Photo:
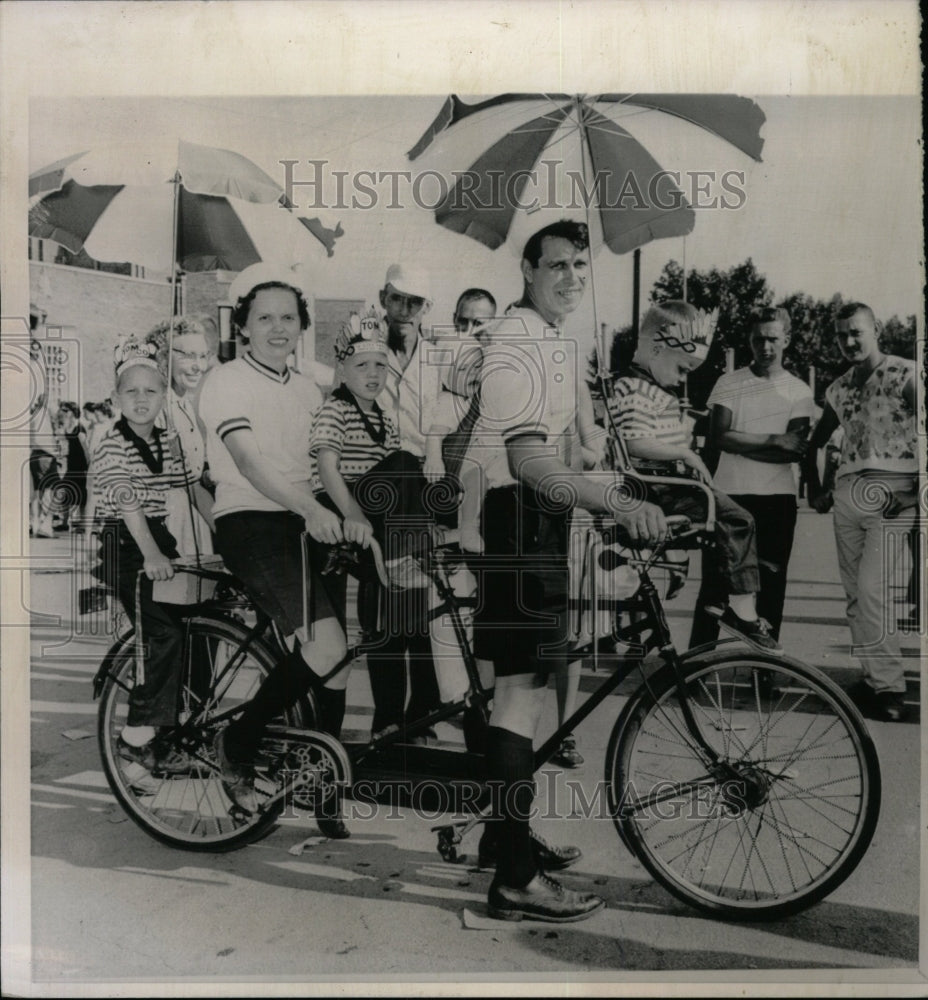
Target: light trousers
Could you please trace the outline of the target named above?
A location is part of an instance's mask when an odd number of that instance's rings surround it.
[[[904,662],[901,655],[895,598],[896,589],[905,583],[901,573],[908,555],[908,538],[913,526],[915,509],[911,508],[892,520],[882,516],[889,491],[875,479],[848,474],[837,481],[834,493],[833,520],[840,574],[847,598],[847,613],[854,653],[859,659],[867,681],[878,692],[905,692]]]

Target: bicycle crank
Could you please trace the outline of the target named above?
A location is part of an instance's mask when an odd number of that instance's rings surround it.
[[[350,760],[345,749],[337,739],[324,732],[272,725],[267,728],[258,751],[272,760],[271,772],[276,780],[277,788],[273,795],[261,804],[266,810],[282,800],[300,808],[315,810],[319,804],[341,788],[349,787],[352,782],[352,769]]]

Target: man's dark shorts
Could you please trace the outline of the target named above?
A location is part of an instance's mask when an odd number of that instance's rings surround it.
[[[548,673],[565,668],[569,660],[570,647],[568,612],[568,540],[570,508],[554,506],[523,485],[490,489],[486,495],[482,520],[486,559],[477,561],[480,568],[478,583],[479,606],[475,618],[475,652],[478,657],[492,660],[497,676],[531,673]]]

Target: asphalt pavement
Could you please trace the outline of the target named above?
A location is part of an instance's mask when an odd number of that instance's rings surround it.
[[[30,636],[31,788],[31,983],[67,995],[80,984],[126,981],[268,982],[419,983],[415,990],[430,993],[456,982],[550,981],[561,984],[642,982],[655,976],[698,988],[721,982],[821,984],[894,983],[900,996],[925,988],[918,968],[920,863],[920,764],[925,758],[917,712],[920,700],[918,635],[905,637],[912,721],[904,724],[869,723],[883,769],[883,808],[874,840],[858,870],[823,902],[798,916],[768,924],[724,923],[702,917],[664,892],[622,845],[610,820],[542,812],[536,827],[550,840],[580,845],[585,857],[563,880],[573,887],[595,891],[607,898],[607,909],[582,924],[557,926],[530,922],[511,924],[486,920],[485,903],[490,873],[440,859],[431,827],[447,818],[390,808],[351,821],[352,837],[342,843],[322,839],[311,816],[296,813],[255,845],[226,854],[192,854],[157,844],[127,819],[109,792],[98,760],[91,681],[108,642],[109,617],[76,614],[80,576],[72,569],[81,536],[33,540],[24,559],[4,559],[4,585],[20,586]],[[823,669],[842,683],[855,677],[829,519],[804,510],[800,514],[782,637],[787,651]],[[600,705],[577,734],[586,763],[574,772],[547,767],[538,780],[542,805],[574,781],[592,798],[601,779],[605,745],[626,696],[621,692]],[[345,729],[361,739],[370,731],[371,696],[363,661],[351,673]],[[697,558],[684,592],[666,608],[676,639],[685,647],[700,572]],[[460,730],[443,723],[437,736],[450,744],[461,739]],[[552,690],[542,730],[554,729],[555,709]],[[587,664],[581,691],[598,681]],[[472,833],[461,849],[474,853],[478,834]]]

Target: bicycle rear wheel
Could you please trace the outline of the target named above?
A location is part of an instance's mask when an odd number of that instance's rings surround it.
[[[719,651],[684,665],[686,696],[699,729],[720,760],[714,764],[686,727],[674,672],[664,668],[634,693],[614,728],[607,748],[606,779],[611,813],[620,835],[656,880],[680,900],[718,917],[766,921],[791,915],[824,898],[851,874],[869,845],[879,814],[881,787],[878,757],[864,722],[844,693],[818,670],[789,659],[760,654]]]
[[[130,638],[115,652],[102,693],[98,716],[98,738],[104,771],[113,793],[129,817],[149,835],[173,847],[210,852],[231,850],[267,834],[273,827],[284,803],[249,815],[233,804],[224,789],[211,742],[223,718],[251,698],[274,664],[275,656],[265,644],[256,640],[245,653],[241,650],[248,632],[242,625],[224,618],[195,617],[188,620],[181,679],[179,725],[174,733],[163,734],[175,749],[187,755],[190,767],[181,774],[158,777],[119,756],[116,742],[128,715],[128,705],[136,674],[135,642]],[[300,708],[295,706],[282,717],[287,726],[299,726],[306,721]]]

